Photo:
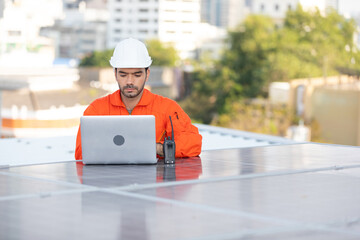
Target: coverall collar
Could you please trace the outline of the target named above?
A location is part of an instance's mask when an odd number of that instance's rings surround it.
[[[142,96],[137,106],[145,106],[150,104],[152,98],[151,97],[151,92],[148,90],[144,88]],[[120,94],[120,90],[117,90],[117,91],[110,95],[110,102],[111,104],[116,106],[125,107],[125,106],[121,99]]]

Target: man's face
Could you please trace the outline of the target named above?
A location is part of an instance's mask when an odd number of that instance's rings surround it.
[[[148,79],[150,71],[148,68],[147,71],[143,68],[117,68],[115,74],[116,79],[118,83],[120,91],[121,91],[122,97],[133,98],[134,98],[140,95],[143,91],[145,84],[145,83]]]

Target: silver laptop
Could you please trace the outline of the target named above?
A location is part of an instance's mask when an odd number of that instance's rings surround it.
[[[105,116],[82,116],[80,120],[81,132],[82,155],[84,164],[153,164],[157,163],[156,152],[155,125],[155,117],[151,115],[142,115],[116,116],[109,115]]]

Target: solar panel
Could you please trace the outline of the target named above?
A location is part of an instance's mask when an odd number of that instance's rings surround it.
[[[156,165],[144,166],[109,165],[87,166],[73,161],[21,166],[5,167],[0,169],[0,239],[253,239],[360,239],[360,148],[323,144],[305,143],[299,144],[205,151],[199,157],[177,159],[176,164],[166,165],[160,162]]]

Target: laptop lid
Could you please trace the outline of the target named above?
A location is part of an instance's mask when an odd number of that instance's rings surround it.
[[[86,164],[153,164],[157,163],[156,152],[155,125],[155,117],[151,115],[138,115],[122,116],[107,115],[105,116],[82,116],[80,119],[82,152],[83,162]]]

